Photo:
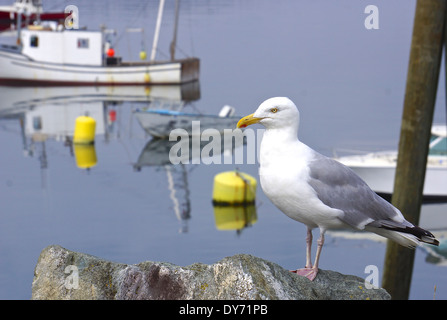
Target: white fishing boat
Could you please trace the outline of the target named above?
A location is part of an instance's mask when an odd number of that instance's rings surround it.
[[[380,152],[369,153],[362,155],[356,155],[339,157],[335,159],[351,168],[378,194],[389,195],[393,193],[395,174],[398,152],[396,151],[382,151]],[[423,193],[425,198],[447,198],[447,127],[444,125],[434,125],[432,128],[432,134],[430,142]]]
[[[145,108],[135,110],[134,115],[141,126],[147,133],[157,138],[168,138],[174,129],[179,129],[183,130],[190,136],[202,135],[207,133],[211,134],[215,132],[223,133],[223,129],[235,129],[240,116],[234,116],[234,108],[228,106],[224,106],[218,115],[191,113],[182,111],[183,103],[175,105],[170,101],[164,104],[160,99],[160,105],[151,105]],[[213,129],[213,131],[204,131],[207,129]],[[196,120],[196,126],[193,124]]]
[[[10,85],[138,85],[161,84],[181,84],[199,80],[199,59],[194,57],[181,59],[176,59],[171,51],[171,59],[165,61],[155,60],[161,16],[160,13],[157,21],[152,52],[149,61],[145,61],[145,53],[141,55],[142,61],[127,62],[114,55],[114,51],[107,39],[108,30],[92,31],[77,29],[67,29],[65,24],[49,23],[21,28],[18,22],[17,39],[18,45],[14,44],[0,45],[0,83]],[[162,13],[162,0],[159,12]],[[175,48],[175,42],[170,46]]]

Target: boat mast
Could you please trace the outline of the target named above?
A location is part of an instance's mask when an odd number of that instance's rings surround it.
[[[37,8],[37,12],[36,14],[37,18],[36,20],[38,25],[42,24],[41,23],[41,13],[43,13],[43,9],[42,2],[41,0],[37,0],[36,3]]]
[[[17,38],[16,43],[20,48],[20,49],[22,48],[21,37],[22,19],[22,15],[23,9],[21,8],[20,7],[17,11],[16,15],[17,17]]]
[[[157,48],[159,35],[162,17],[164,5],[165,0],[160,0],[158,14],[157,18],[155,31],[153,43],[150,60],[151,62],[155,61],[155,59]]]
[[[175,19],[174,30],[173,39],[170,45],[170,49],[171,61],[174,61],[175,59],[175,50],[177,38],[178,21],[179,15],[179,0],[176,0],[175,11]]]

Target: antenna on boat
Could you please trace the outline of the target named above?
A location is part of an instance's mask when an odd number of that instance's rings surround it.
[[[171,61],[175,60],[175,52],[177,36],[178,23],[179,13],[179,0],[176,0],[175,5],[175,19],[174,30],[173,39],[170,45],[170,49]]]
[[[165,1],[164,0],[160,0],[158,14],[157,18],[155,31],[153,43],[150,60],[151,62],[155,61],[156,51],[157,51],[158,41],[161,23],[162,19],[164,4]]]

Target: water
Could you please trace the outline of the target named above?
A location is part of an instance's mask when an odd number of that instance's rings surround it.
[[[53,244],[118,262],[135,263],[147,260],[166,261],[179,265],[188,265],[196,262],[213,263],[227,256],[245,252],[270,260],[290,269],[303,266],[305,256],[305,227],[289,219],[277,210],[258,188],[256,218],[252,225],[239,232],[218,229],[211,200],[214,175],[224,171],[238,169],[257,177],[257,164],[205,164],[178,166],[136,165],[150,140],[131,112],[147,103],[134,101],[102,102],[47,100],[56,97],[98,94],[98,88],[2,88],[2,93],[0,128],[1,163],[0,180],[1,213],[0,236],[0,299],[29,299],[35,264],[42,249]],[[226,104],[233,106],[240,116],[252,113],[263,100],[272,96],[286,95],[296,102],[301,111],[300,137],[306,143],[327,156],[342,148],[365,150],[393,149],[397,147],[414,13],[415,1],[376,1],[380,16],[380,29],[367,31],[364,26],[366,1],[227,1],[184,1],[181,5],[178,45],[182,52],[201,58],[201,77],[199,98],[185,106],[185,111],[215,114]],[[150,49],[158,1],[57,1],[45,3],[47,9],[58,10],[69,4],[78,5],[81,25],[95,30],[102,23],[118,31],[115,50],[126,59],[137,59],[143,41],[140,34],[122,34],[127,27],[145,27],[144,45]],[[72,149],[61,139],[36,137],[34,144],[29,136],[23,137],[18,116],[7,115],[7,109],[25,112],[30,126],[40,111],[48,115],[75,114],[89,110],[107,118],[111,111],[116,112],[116,121],[110,124],[102,121],[95,145],[97,164],[89,170],[78,168]],[[364,277],[366,265],[376,265],[382,275],[385,244],[368,238],[352,238],[348,235],[328,234],[322,255],[321,268]],[[432,299],[436,284],[436,299],[447,299],[447,274],[444,260],[435,259],[423,249],[417,249],[411,293],[411,299]],[[421,223],[441,236],[446,229],[446,204],[424,205]],[[174,4],[167,0],[160,39],[161,57],[167,56],[172,33]],[[442,69],[434,122],[446,123],[444,78]],[[147,94],[143,88],[127,88],[141,98]],[[25,103],[23,109],[12,103],[38,99],[42,102]],[[189,208],[189,218],[178,214],[177,208]],[[176,189],[170,189],[169,173],[174,180]],[[106,92],[118,94],[117,89],[106,88]]]

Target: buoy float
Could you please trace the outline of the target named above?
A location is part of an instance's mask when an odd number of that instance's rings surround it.
[[[255,178],[247,174],[236,171],[228,171],[216,175],[214,179],[213,196],[213,205],[228,205],[233,206],[254,204],[256,193],[257,182]]]
[[[78,116],[75,121],[75,126],[73,138],[73,144],[93,144],[95,136],[96,122],[92,117],[86,116]]]
[[[76,161],[77,166],[82,169],[88,169],[96,165],[97,163],[97,159],[96,152],[94,144],[74,144],[74,153]]]
[[[257,217],[255,205],[251,205],[243,206],[229,206],[215,205],[214,208],[215,223],[218,230],[241,230],[256,223]]]
[[[108,57],[114,57],[115,53],[114,49],[111,47],[107,50],[107,53],[106,53]]]

